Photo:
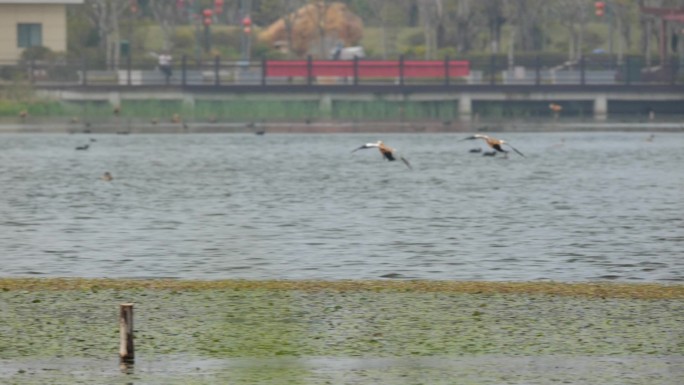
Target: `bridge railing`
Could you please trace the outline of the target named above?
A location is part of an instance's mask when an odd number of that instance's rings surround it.
[[[168,75],[149,61],[137,63],[126,61],[117,69],[109,69],[98,63],[90,63],[84,60],[0,62],[0,86],[21,81],[41,86],[125,86],[129,87],[146,86],[213,86],[217,87],[243,85],[277,86],[288,85],[332,85],[347,86],[370,85],[440,85],[444,86],[473,85],[579,85],[684,84],[684,73],[675,59],[647,69],[638,59],[627,57],[620,63],[591,56],[574,62],[554,62],[544,61],[539,57],[511,64],[502,62],[500,57],[493,56],[471,60],[457,60],[447,57],[442,60],[409,60],[401,57],[397,60],[372,60],[356,58],[352,60],[315,60],[310,57],[304,60],[224,61],[219,56],[209,61],[197,62],[187,57],[182,57],[173,63]]]

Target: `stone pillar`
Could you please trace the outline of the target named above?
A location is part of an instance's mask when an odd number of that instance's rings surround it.
[[[195,98],[193,94],[189,92],[185,93],[183,93],[182,102],[183,106],[186,108],[194,110],[195,106]]]
[[[121,105],[121,96],[119,92],[109,92],[108,96],[108,100],[111,106],[114,107],[120,107]]]
[[[332,100],[332,96],[329,94],[324,94],[320,96],[319,105],[319,109],[322,117],[326,119],[328,119],[332,117],[332,107],[333,103]]]
[[[470,94],[461,94],[458,101],[458,106],[459,120],[463,122],[470,122],[472,119],[472,102]]]
[[[594,119],[598,121],[606,121],[608,114],[608,103],[606,95],[599,94],[595,97],[594,102]]]

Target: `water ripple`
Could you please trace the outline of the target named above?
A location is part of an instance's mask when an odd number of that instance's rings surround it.
[[[269,135],[266,139],[250,135],[101,135],[88,153],[74,152],[74,135],[4,135],[0,145],[0,186],[6,186],[0,206],[0,276],[31,275],[101,277],[128,277],[316,279],[381,278],[388,279],[597,280],[684,281],[681,234],[684,176],[674,164],[684,164],[684,134],[661,134],[655,142],[644,142],[644,133],[564,133],[564,151],[548,151],[560,134],[515,134],[506,134],[531,156],[489,159],[469,153],[457,134],[384,134],[383,141],[401,149],[415,167],[412,172],[399,163],[385,162],[375,150],[348,155],[360,143],[377,140],[376,135]],[[113,173],[115,179],[108,183],[98,179],[105,170]]]

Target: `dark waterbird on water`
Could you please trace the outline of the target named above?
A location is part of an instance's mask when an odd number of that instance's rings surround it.
[[[79,150],[88,150],[89,148],[89,144],[84,144],[86,145],[78,146],[74,149]]]
[[[524,157],[524,154],[523,154],[515,148],[503,140],[498,139],[482,134],[476,134],[461,140],[470,140],[481,139],[485,141],[489,147],[499,152],[508,153],[508,151],[501,146],[505,145],[509,147],[513,150],[520,155]]]
[[[396,150],[386,145],[382,141],[378,141],[374,143],[367,143],[353,150],[352,153],[361,149],[374,148],[378,148],[383,157],[388,161],[395,161],[397,156],[396,154]],[[412,169],[412,167],[408,161],[408,160],[401,156],[398,156],[401,161],[410,169]]]

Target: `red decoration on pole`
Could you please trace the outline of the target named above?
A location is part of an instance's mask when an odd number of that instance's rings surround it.
[[[224,0],[214,0],[214,13],[218,15],[222,14],[223,12]]]
[[[213,11],[210,9],[204,9],[202,12],[203,16],[206,18],[211,18],[213,14]]]
[[[212,20],[211,17],[205,17],[203,21],[203,24],[206,26],[208,26],[212,24]]]
[[[601,1],[596,1],[595,4],[595,12],[596,16],[600,17],[604,16],[605,12],[605,2]]]
[[[246,27],[251,27],[252,22],[250,17],[249,16],[245,16],[242,21],[243,26]]]
[[[245,34],[250,34],[251,32],[251,27],[247,26],[245,26],[243,30]]]

